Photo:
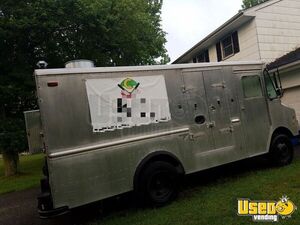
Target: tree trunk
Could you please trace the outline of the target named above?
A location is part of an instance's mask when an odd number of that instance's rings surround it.
[[[19,171],[18,172],[19,161],[19,157],[18,153],[12,152],[3,152],[2,154],[4,163],[5,175],[6,176],[11,176],[16,175]]]

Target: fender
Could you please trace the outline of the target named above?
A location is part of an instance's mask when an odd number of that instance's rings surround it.
[[[184,175],[185,173],[184,166],[183,168],[182,164],[178,158],[173,154],[169,152],[165,151],[156,151],[149,154],[139,162],[138,166],[136,168],[133,181],[133,185],[134,189],[136,189],[138,182],[138,178],[142,170],[150,163],[154,161],[163,161],[168,162],[175,166],[177,169],[179,174]]]

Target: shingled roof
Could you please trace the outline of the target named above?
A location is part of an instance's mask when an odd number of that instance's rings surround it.
[[[295,50],[286,54],[279,58],[278,58],[274,61],[268,64],[267,67],[270,70],[283,66],[297,61],[300,60],[300,47]]]

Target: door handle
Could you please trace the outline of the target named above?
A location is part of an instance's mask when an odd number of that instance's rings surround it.
[[[210,110],[215,111],[216,109],[217,108],[213,105],[211,105],[209,106]]]
[[[231,119],[231,123],[239,123],[240,121],[240,119],[238,118],[233,118],[235,119]]]

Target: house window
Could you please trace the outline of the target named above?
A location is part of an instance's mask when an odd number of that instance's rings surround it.
[[[195,57],[193,58],[193,62],[196,63],[200,63],[209,62],[209,54],[208,50],[206,50],[202,52]]]
[[[221,40],[221,41],[216,44],[217,54],[218,61],[221,61],[239,52],[240,50],[239,45],[238,34],[236,30],[235,32],[234,32]]]
[[[233,46],[232,35],[229,36],[225,38],[221,41],[222,47],[222,53],[223,59],[228,57],[234,54]]]

